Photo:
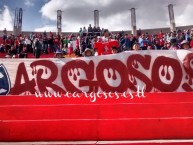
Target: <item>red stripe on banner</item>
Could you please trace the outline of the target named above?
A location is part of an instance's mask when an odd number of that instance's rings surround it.
[[[169,139],[193,139],[193,93],[146,93],[146,98],[140,98],[126,99],[122,98],[118,99],[97,99],[95,103],[90,102],[88,98],[83,97],[78,99],[70,98],[37,98],[34,96],[4,96],[0,97],[0,141],[72,141],[99,140],[103,141],[108,140],[136,140]]]

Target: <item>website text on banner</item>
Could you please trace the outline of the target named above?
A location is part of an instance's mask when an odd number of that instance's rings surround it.
[[[42,93],[47,92],[51,93],[58,92],[62,93],[71,92],[71,93],[75,92],[79,93],[84,92],[116,92],[120,93],[127,92],[136,92],[138,88],[142,89],[145,85],[145,92],[184,92],[193,91],[193,86],[192,82],[193,74],[193,52],[188,50],[166,51],[156,51],[124,52],[119,54],[85,58],[63,59],[24,59],[26,60],[19,59],[12,61],[8,59],[0,59],[0,95],[18,95],[35,94],[35,92]]]

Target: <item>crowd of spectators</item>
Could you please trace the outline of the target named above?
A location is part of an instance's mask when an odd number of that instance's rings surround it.
[[[13,34],[8,35],[6,29],[3,32],[3,42],[0,46],[1,53],[7,53],[6,57],[13,58],[17,57],[22,58],[26,58],[29,53],[33,53],[35,58],[39,58],[42,54],[55,53],[54,57],[60,58],[64,58],[66,55],[70,56],[73,54],[78,57],[85,56],[85,57],[97,55],[115,54],[124,51],[149,50],[168,50],[189,49],[193,48],[193,29],[189,30],[178,30],[173,32],[163,33],[161,29],[158,34],[150,34],[139,31],[137,36],[133,36],[132,34],[128,34],[123,31],[116,33],[112,33],[107,29],[102,28],[98,27],[93,27],[89,24],[88,30],[86,27],[80,28],[80,30],[77,34],[73,34],[65,36],[66,35],[60,35],[56,33],[49,32],[49,33],[45,32],[41,33],[32,33],[28,36],[26,36],[21,34],[17,36],[11,35]],[[113,41],[112,45],[107,45]],[[99,43],[103,44],[99,48]]]

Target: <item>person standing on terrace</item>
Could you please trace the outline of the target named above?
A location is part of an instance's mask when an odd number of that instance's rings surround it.
[[[97,35],[100,36],[101,36],[101,30],[99,26],[97,28]]]
[[[42,48],[41,44],[39,40],[39,38],[35,38],[34,43],[34,51],[33,51],[35,58],[39,58],[41,54],[41,48]]]
[[[183,33],[180,29],[179,31],[178,29],[176,37],[177,38],[177,42],[180,44],[184,39],[185,41],[185,36],[184,31]]]
[[[92,29],[91,24],[89,24],[88,31],[88,36],[93,36],[93,27]]]
[[[55,53],[58,49],[59,51],[60,45],[60,41],[57,35],[54,37],[53,44],[54,51]]]
[[[66,50],[68,47],[68,45],[69,41],[67,37],[68,36],[64,36],[63,41],[63,45],[65,46],[63,46]]]
[[[29,37],[25,37],[25,41],[24,44],[26,44],[27,52],[30,53],[28,52],[33,53],[33,51],[31,47],[31,39],[30,41]]]
[[[161,39],[162,39],[164,34],[163,33],[161,29],[158,35],[158,38]]]
[[[143,33],[139,39],[140,48],[143,50],[147,50],[147,46],[149,42],[145,37],[145,33],[144,35]]]
[[[93,28],[93,32],[95,36],[96,34],[98,37],[97,33],[97,29],[95,25]]]
[[[135,35],[131,34],[130,37],[131,49],[135,43],[138,42],[138,39],[135,39],[137,38],[133,36]]]
[[[165,36],[164,34],[163,37],[159,39],[160,45],[162,47],[164,47],[165,41],[166,43]]]
[[[102,38],[102,42],[108,42],[109,38],[109,30],[108,29],[104,29],[103,37]]]
[[[83,32],[82,28],[80,28],[79,32],[78,32],[81,37],[83,33]]]
[[[50,31],[50,33],[48,37],[48,47],[50,51],[51,54],[54,50],[53,46],[53,42],[54,38],[53,40],[53,35]]]
[[[92,48],[94,48],[94,44],[99,41],[98,40],[98,39],[97,35],[94,35],[93,39],[91,40],[91,44]]]
[[[47,37],[46,32],[44,32],[43,41],[43,52],[44,54],[48,54],[48,41]]]
[[[188,30],[184,30],[185,36],[185,40],[190,42],[190,31]]]
[[[31,32],[29,38],[30,36],[30,40],[33,40],[35,36],[33,32]]]
[[[7,51],[11,49],[11,37],[10,36],[6,38],[5,41],[5,48],[6,52],[9,52]]]
[[[155,46],[155,50],[161,50],[160,40],[158,39],[154,41],[156,42],[154,44]]]
[[[125,34],[124,38],[122,39],[120,43],[123,44],[122,47],[122,51],[127,51],[131,50],[131,42],[129,38],[128,34]]]
[[[86,36],[88,31],[87,30],[85,26],[83,28],[82,34],[83,32],[83,36]]]
[[[176,50],[180,49],[179,44],[178,46],[177,40],[178,39],[174,38],[170,40],[171,45],[170,50]]]
[[[3,31],[3,44],[6,45],[7,33],[6,27]]]
[[[172,39],[177,39],[175,33],[174,32],[170,32],[169,39],[168,41],[170,42]]]

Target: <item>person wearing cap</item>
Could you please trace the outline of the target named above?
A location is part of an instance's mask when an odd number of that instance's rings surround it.
[[[139,43],[135,43],[132,48],[132,49],[136,51],[141,50]]]
[[[86,48],[84,52],[81,54],[85,57],[95,56],[94,55],[94,50],[89,48]]]
[[[181,49],[186,49],[184,50],[190,49],[190,46],[188,41],[186,40],[185,40],[181,42]]]

